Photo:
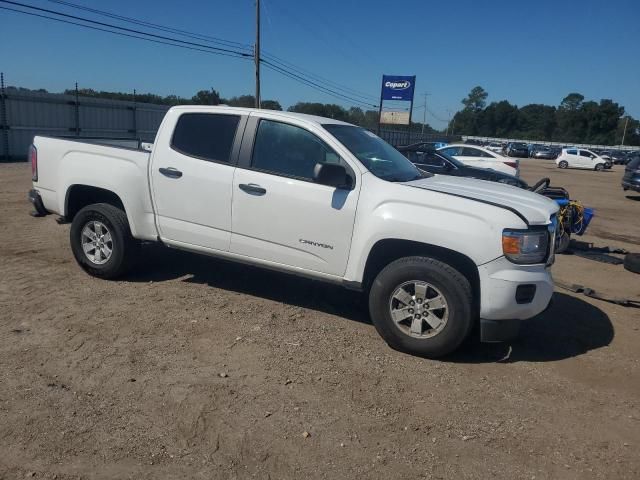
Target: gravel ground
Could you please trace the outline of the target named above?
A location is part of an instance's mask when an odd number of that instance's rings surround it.
[[[480,345],[472,340],[456,355],[438,362],[417,358],[389,350],[369,322],[359,295],[331,286],[176,251],[148,247],[143,254],[143,267],[124,281],[110,282],[87,277],[75,264],[68,243],[68,225],[58,225],[52,216],[36,220],[28,216],[29,167],[21,163],[0,166],[0,478],[94,479],[330,478],[459,479],[640,479],[640,312],[558,290],[549,311],[528,323],[520,339],[509,345]],[[554,162],[523,160],[522,176],[531,183],[546,175],[598,212],[586,241],[640,251],[640,195],[624,195],[619,185],[622,167],[604,173],[556,169]],[[640,277],[615,266],[562,254],[554,267],[555,278],[619,296],[640,296]]]

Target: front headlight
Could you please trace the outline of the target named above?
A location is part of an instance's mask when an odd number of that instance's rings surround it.
[[[506,258],[517,264],[535,264],[544,263],[546,257],[549,251],[549,231],[545,227],[544,229],[524,230],[507,229],[503,230],[502,239],[503,252]]]

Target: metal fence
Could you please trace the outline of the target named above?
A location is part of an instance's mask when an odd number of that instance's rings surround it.
[[[401,130],[382,128],[380,131],[379,136],[387,142],[394,146],[407,145],[420,142],[440,142],[450,143],[462,140],[460,136],[440,134],[427,134],[417,130]]]
[[[35,135],[46,135],[62,137],[116,139],[132,139],[152,142],[168,106],[70,95],[35,92],[25,92],[14,89],[5,89],[3,85],[0,95],[0,161],[25,160],[28,147]]]

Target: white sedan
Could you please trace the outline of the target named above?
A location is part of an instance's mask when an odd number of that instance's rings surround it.
[[[591,151],[590,150],[574,148],[563,148],[561,154],[557,157],[556,162],[559,168],[565,169],[570,167],[600,171],[607,168],[607,160]]]
[[[452,144],[437,150],[443,152],[452,157],[467,165],[480,168],[491,169],[518,177],[519,175],[519,160],[507,157],[483,147],[473,145],[461,144]]]

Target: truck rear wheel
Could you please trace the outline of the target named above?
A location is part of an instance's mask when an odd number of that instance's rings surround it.
[[[70,243],[75,258],[79,265],[88,273],[93,276],[105,279],[112,279],[123,275],[130,267],[136,255],[138,243],[132,236],[125,212],[118,208],[109,204],[101,203],[85,206],[74,216],[70,231]]]
[[[390,263],[376,276],[369,293],[369,309],[372,320],[378,332],[392,348],[425,357],[436,358],[452,352],[467,338],[473,326],[472,290],[467,278],[451,266],[438,260],[427,257],[405,257]]]

